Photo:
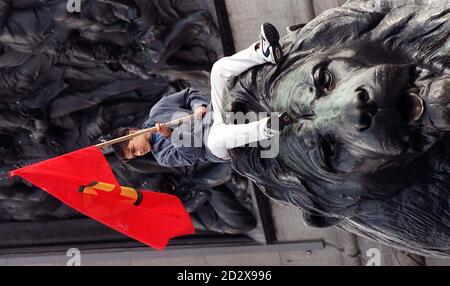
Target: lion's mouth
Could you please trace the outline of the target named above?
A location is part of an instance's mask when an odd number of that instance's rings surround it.
[[[408,125],[412,125],[420,120],[425,112],[425,103],[424,99],[420,97],[421,91],[420,87],[416,84],[416,80],[422,75],[423,77],[423,70],[417,67],[413,67],[415,68],[411,68],[411,76],[407,87],[403,91],[397,103],[397,109],[401,116],[405,121]]]
[[[426,70],[422,69],[418,67],[412,67],[411,69],[409,82],[407,86],[403,91],[401,95],[397,104],[397,110],[408,125],[412,125],[419,121],[422,117],[425,112],[425,103],[424,99],[420,96],[423,92],[421,87],[417,83],[418,79],[423,79],[426,75]]]
[[[431,130],[444,131],[450,131],[450,77],[446,74],[436,73],[429,69],[414,66],[410,68],[410,74],[408,84],[404,88],[400,95],[396,106],[397,110],[406,123],[406,125],[415,130],[425,126]]]
[[[420,89],[414,86],[407,89],[402,95],[399,101],[398,110],[400,114],[405,121],[409,125],[418,122],[421,118],[425,111],[425,103],[423,99],[419,95]]]

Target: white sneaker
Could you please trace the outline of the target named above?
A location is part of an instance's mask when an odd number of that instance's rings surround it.
[[[265,23],[261,25],[260,39],[259,46],[256,51],[261,56],[268,62],[275,64],[279,64],[283,57],[281,46],[279,43],[280,37],[278,32],[276,28],[272,24],[268,23]]]

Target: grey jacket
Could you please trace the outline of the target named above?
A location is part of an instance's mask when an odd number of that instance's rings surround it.
[[[209,129],[213,122],[212,113],[208,112],[202,119],[197,119],[184,123],[173,130],[172,136],[167,139],[161,136],[157,137],[153,136],[152,142],[152,152],[158,163],[165,166],[174,167],[190,166],[199,161],[205,162],[220,163],[227,162],[214,156],[204,143],[209,135]],[[188,88],[180,92],[164,97],[157,103],[153,107],[150,112],[149,117],[143,125],[143,129],[152,127],[157,123],[167,122],[173,120],[193,114],[195,110],[203,105],[207,106],[209,102],[207,97],[199,91],[191,88]],[[211,106],[208,106],[208,110],[211,110]]]

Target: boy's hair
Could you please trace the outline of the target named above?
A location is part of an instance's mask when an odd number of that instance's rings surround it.
[[[124,151],[127,147],[129,143],[130,140],[128,140],[112,145],[112,148],[114,152],[118,159],[124,162],[128,161],[125,157]],[[112,135],[111,139],[114,139],[129,135],[130,131],[134,130],[136,128],[131,128],[127,127],[123,128],[123,127],[115,130]]]

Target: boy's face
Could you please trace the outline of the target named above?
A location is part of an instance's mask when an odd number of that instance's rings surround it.
[[[136,137],[135,137],[129,141],[127,146],[124,151],[124,159],[128,160],[145,155],[151,151],[151,146],[148,138],[149,138],[150,135],[141,135]],[[137,131],[129,131],[131,135]]]

